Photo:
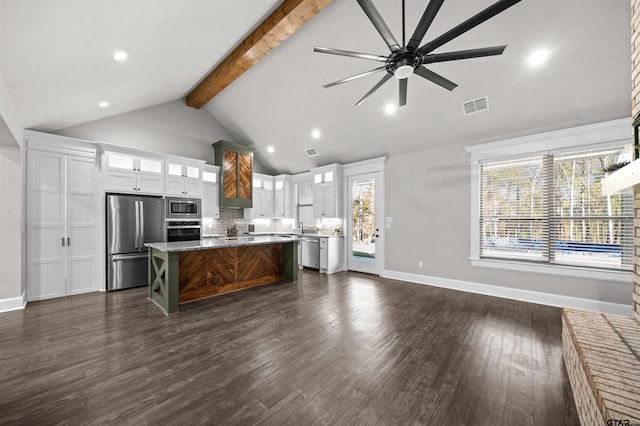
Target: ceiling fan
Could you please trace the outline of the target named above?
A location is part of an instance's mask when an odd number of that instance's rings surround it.
[[[405,43],[405,0],[402,0],[402,21],[403,45],[400,46],[377,10],[371,0],[356,0],[390,49],[391,53],[387,56],[363,53],[323,47],[314,47],[315,52],[338,55],[384,62],[383,66],[324,85],[324,89],[380,72],[386,71],[384,77],[355,104],[359,105],[383,85],[392,77],[396,77],[399,81],[399,106],[405,106],[407,97],[407,80],[410,75],[416,74],[450,91],[457,87],[455,83],[428,69],[424,66],[432,63],[490,56],[501,55],[507,45],[432,54],[434,50],[500,13],[522,0],[500,0],[448,31],[423,45],[419,46],[444,1],[445,0],[430,0],[422,17],[408,43]]]

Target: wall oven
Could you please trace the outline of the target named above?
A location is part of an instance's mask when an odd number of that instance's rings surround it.
[[[174,220],[166,219],[166,228],[167,240],[168,242],[200,240],[201,222],[200,220]]]
[[[201,200],[190,198],[165,198],[166,210],[166,234],[168,242],[200,240],[201,224]]]

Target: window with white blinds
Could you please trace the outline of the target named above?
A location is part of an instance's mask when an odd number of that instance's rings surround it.
[[[626,155],[622,147],[615,149],[555,154],[504,161],[484,161],[480,165],[480,257],[485,258],[496,258],[609,269],[628,270],[632,269],[633,243],[633,197],[629,195],[602,195],[600,181],[604,177],[603,168],[617,162]]]

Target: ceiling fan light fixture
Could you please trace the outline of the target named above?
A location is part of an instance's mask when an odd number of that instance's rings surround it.
[[[394,76],[398,79],[404,79],[409,77],[414,72],[414,68],[412,65],[406,64],[405,65],[401,65],[397,67],[394,71]]]

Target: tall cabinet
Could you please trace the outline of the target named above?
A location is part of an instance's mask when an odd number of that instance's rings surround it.
[[[27,300],[31,301],[76,294],[98,290],[98,225],[97,220],[99,179],[96,164],[96,151],[95,144],[79,141],[72,143],[52,135],[43,136],[37,132],[27,131],[27,159],[28,163],[27,192]]]
[[[293,206],[294,200],[293,190],[294,186],[292,182],[293,180],[291,175],[279,175],[274,177],[274,218],[294,218]]]
[[[210,218],[219,219],[220,217],[219,202],[219,188],[218,181],[219,167],[212,165],[204,165],[202,172],[202,184],[203,188],[202,195],[202,218]]]
[[[342,203],[342,166],[337,164],[330,165],[311,169],[313,180],[313,214],[315,219],[332,218],[340,218],[344,217]]]

